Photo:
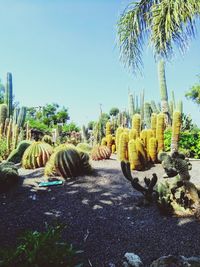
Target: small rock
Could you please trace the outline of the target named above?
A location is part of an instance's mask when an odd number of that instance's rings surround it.
[[[110,263],[109,262],[108,267],[116,267],[116,265],[112,263]]]
[[[143,265],[143,264],[139,256],[133,253],[125,253],[124,258],[123,267],[142,267]]]

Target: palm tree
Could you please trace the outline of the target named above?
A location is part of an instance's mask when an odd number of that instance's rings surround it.
[[[173,54],[174,43],[184,53],[190,39],[195,36],[196,31],[195,24],[195,20],[200,16],[200,0],[141,0],[138,2],[134,2],[129,5],[121,16],[117,24],[118,32],[118,39],[121,58],[125,65],[132,68],[135,71],[141,68],[142,64],[142,50],[146,40],[148,39],[150,45],[152,46],[154,55],[156,59],[161,58],[165,58],[169,59]]]

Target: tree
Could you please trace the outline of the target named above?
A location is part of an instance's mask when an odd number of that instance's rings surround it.
[[[152,46],[155,58],[165,58],[169,59],[173,54],[173,49],[174,43],[183,53],[188,44],[188,40],[195,36],[195,20],[200,14],[200,0],[141,0],[138,2],[134,2],[129,5],[121,16],[117,24],[118,30],[118,40],[120,49],[121,59],[124,62],[125,66],[131,67],[135,71],[141,68],[142,64],[142,50],[147,39]]]
[[[113,109],[112,107],[109,113],[110,116],[112,116],[116,117],[119,112],[119,109],[117,107],[113,107]]]
[[[198,105],[200,105],[200,84],[197,84],[195,85],[185,94],[186,98],[191,100]]]

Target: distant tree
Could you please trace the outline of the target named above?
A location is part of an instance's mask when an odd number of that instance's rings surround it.
[[[59,111],[58,111],[56,115],[57,117],[57,121],[64,124],[65,123],[70,119],[68,112],[68,109],[64,107]]]
[[[197,84],[193,86],[185,95],[187,99],[192,100],[195,104],[200,105],[200,84]]]
[[[109,113],[110,116],[115,116],[113,117],[117,116],[118,112],[119,114],[119,109],[115,107],[111,108],[111,109]]]
[[[80,128],[73,122],[71,122],[71,123],[63,125],[62,130],[62,131],[66,133],[74,131],[77,132],[81,131],[80,130]]]
[[[90,130],[93,130],[94,129],[95,121],[90,121],[89,123],[88,121],[88,126],[86,127]]]

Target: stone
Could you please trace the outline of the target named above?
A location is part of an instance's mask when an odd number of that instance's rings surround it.
[[[127,253],[129,252],[125,253],[124,258],[123,267],[142,267],[144,266],[139,256],[133,253]]]
[[[168,256],[164,256],[152,262],[153,263],[149,266],[152,267],[200,267],[200,257],[193,257],[187,258],[183,256],[179,256],[169,255]]]

